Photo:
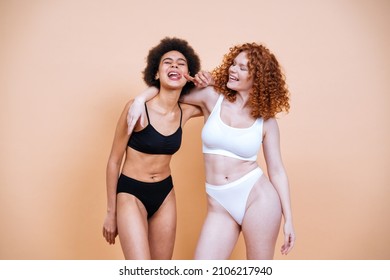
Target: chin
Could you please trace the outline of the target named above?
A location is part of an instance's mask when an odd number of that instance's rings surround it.
[[[237,89],[229,83],[228,84],[227,82],[226,87],[231,90],[237,91]]]

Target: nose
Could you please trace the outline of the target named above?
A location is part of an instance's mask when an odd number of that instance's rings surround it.
[[[171,66],[171,68],[178,68],[177,64],[176,63],[172,63]]]

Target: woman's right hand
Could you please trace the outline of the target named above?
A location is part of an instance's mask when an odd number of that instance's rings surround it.
[[[193,82],[197,88],[203,88],[208,86],[212,86],[214,85],[214,81],[212,76],[210,72],[201,70],[193,77],[189,75],[185,74],[184,75],[187,80]]]
[[[107,242],[111,245],[111,244],[115,244],[115,239],[118,234],[115,214],[113,214],[107,213],[103,226],[103,235]]]

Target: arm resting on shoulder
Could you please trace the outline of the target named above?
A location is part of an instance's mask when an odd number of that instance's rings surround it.
[[[144,106],[145,102],[151,99],[157,95],[159,90],[155,87],[148,87],[136,97],[135,97],[134,101],[130,107],[128,111],[127,118],[128,129],[126,130],[129,136],[132,132],[139,118],[140,119],[141,117],[141,123],[143,123],[142,116],[143,116]]]

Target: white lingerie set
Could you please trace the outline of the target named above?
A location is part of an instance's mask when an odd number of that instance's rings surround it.
[[[223,95],[221,94],[218,99],[216,104],[211,113],[202,130],[202,135],[203,153],[221,155],[248,161],[256,161],[262,143],[263,123],[263,118],[258,118],[249,128],[236,128],[226,125],[222,120],[220,116],[221,110],[221,104],[223,100]],[[213,185],[206,183],[206,191],[208,195],[220,203],[230,214],[240,226],[246,211],[246,206],[249,194],[257,180],[262,176],[263,172],[259,166],[237,180],[224,185]]]

